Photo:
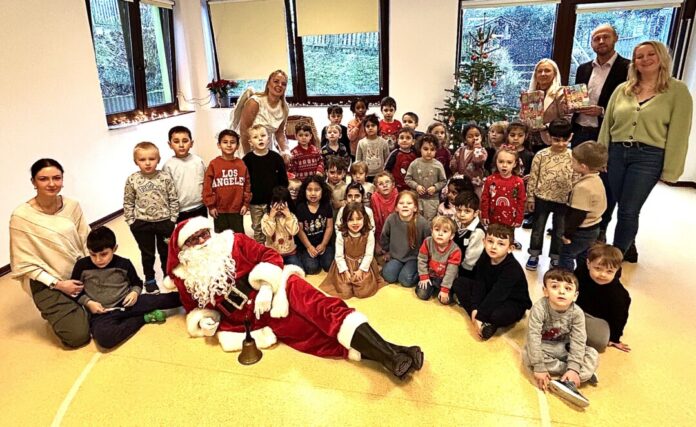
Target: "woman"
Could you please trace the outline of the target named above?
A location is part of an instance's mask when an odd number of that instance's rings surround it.
[[[618,86],[609,101],[600,132],[599,142],[609,147],[608,178],[611,191],[618,206],[618,212],[613,244],[625,253],[635,240],[638,229],[640,211],[651,191],[659,179],[670,182],[676,182],[683,171],[688,145],[692,113],[692,98],[685,84],[671,77],[671,58],[665,45],[656,41],[646,41],[635,46],[628,74],[628,81]],[[632,258],[637,259],[637,254],[632,254]]]
[[[256,93],[250,88],[240,97],[233,113],[232,129],[239,127],[242,147],[244,153],[250,152],[249,129],[256,124],[260,124],[266,127],[269,135],[276,143],[271,146],[276,146],[283,158],[288,158],[289,154],[285,131],[289,108],[285,98],[285,94],[288,82],[288,75],[283,70],[276,70],[269,75],[264,92]]]
[[[84,308],[73,299],[82,291],[81,282],[68,279],[77,260],[87,255],[86,243],[89,227],[77,202],[59,195],[63,185],[63,167],[54,159],[40,159],[31,166],[31,180],[36,190],[36,196],[15,209],[10,220],[10,251],[12,276],[30,288],[33,299],[43,318],[48,321],[54,332],[66,347],[75,348],[88,343],[90,339],[88,315]]]
[[[537,63],[529,86],[529,91],[544,91],[544,107],[543,122],[545,125],[558,118],[565,118],[565,110],[563,89],[561,85],[560,73],[557,64],[552,59],[544,58]],[[542,149],[550,145],[551,140],[547,130],[543,128],[539,129],[532,129],[530,133],[529,139],[532,151],[536,153]]]

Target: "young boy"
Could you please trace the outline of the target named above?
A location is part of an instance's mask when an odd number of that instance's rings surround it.
[[[574,302],[578,296],[577,280],[571,272],[560,269],[551,269],[545,274],[543,280],[543,289],[544,297],[538,300],[530,310],[526,345],[523,354],[524,365],[532,370],[537,386],[545,392],[548,386],[561,397],[581,407],[589,406],[589,402],[577,389],[583,381],[596,384],[597,380],[595,373],[599,360],[597,351],[593,348],[586,346],[585,316],[582,310]],[[560,380],[552,380],[551,375],[560,376]]]
[[[564,119],[556,119],[549,124],[548,129],[551,140],[551,146],[538,152],[533,159],[530,174],[527,183],[527,197],[526,208],[527,212],[533,212],[534,221],[528,250],[529,256],[525,269],[535,271],[538,265],[539,257],[542,251],[548,215],[553,214],[552,221],[552,234],[549,255],[551,259],[551,267],[558,267],[560,249],[562,245],[563,220],[566,204],[572,185],[572,155],[567,145],[572,137],[572,126],[570,122]]]
[[[393,119],[396,111],[396,102],[394,98],[387,96],[382,99],[380,103],[380,108],[383,118],[379,123],[380,135],[387,140],[389,144],[390,150],[393,150],[396,142],[397,135],[402,126],[400,121]]]
[[[467,277],[474,280],[474,268],[484,249],[485,230],[478,217],[479,213],[480,201],[477,195],[472,191],[464,191],[456,196],[454,203],[455,209],[455,214],[454,218],[457,226],[457,230],[454,236],[454,241],[458,246],[462,252],[462,260],[458,272],[458,277]]]
[[[350,168],[351,180],[352,182],[356,182],[362,185],[364,190],[364,195],[363,204],[367,207],[371,207],[371,196],[375,191],[375,187],[373,183],[367,181],[367,174],[368,168],[366,163],[362,161],[358,161],[351,164]]]
[[[72,272],[71,279],[82,282],[84,288],[76,300],[93,314],[90,319],[90,332],[99,346],[109,349],[118,345],[133,335],[146,323],[163,322],[167,316],[159,309],[168,309],[181,306],[177,292],[156,295],[142,294],[142,281],[138,276],[132,263],[127,259],[114,254],[117,249],[116,238],[112,230],[106,227],[97,227],[89,233],[86,244],[90,255],[78,260]]]
[[[203,189],[203,201],[214,220],[215,233],[219,233],[227,229],[244,234],[243,217],[249,209],[249,205],[252,197],[250,177],[245,162],[234,156],[239,144],[239,136],[235,131],[227,129],[220,132],[217,145],[222,154],[211,161],[205,173]]]
[[[288,167],[288,171],[294,174],[296,179],[302,181],[309,176],[317,174],[324,175],[324,160],[319,149],[313,143],[313,135],[311,126],[307,124],[299,124],[295,126],[295,135],[298,141],[298,145],[291,150],[291,159]]]
[[[452,290],[460,304],[471,317],[471,321],[479,336],[485,341],[494,335],[498,328],[514,324],[524,317],[525,311],[531,307],[531,301],[528,292],[528,283],[522,267],[512,254],[514,238],[514,229],[500,224],[491,224],[487,230],[484,242],[485,251],[480,257],[476,264],[475,279],[461,277],[455,280]]]
[[[173,126],[168,133],[168,145],[174,152],[174,156],[165,162],[162,170],[168,173],[174,181],[179,199],[180,211],[177,219],[177,223],[192,217],[209,215],[202,199],[202,190],[206,166],[201,158],[189,152],[194,143],[189,129],[183,126]]]
[[[402,115],[402,126],[405,128],[409,128],[414,131],[414,135],[416,140],[425,133],[417,130],[418,125],[419,121],[419,118],[417,114],[413,112],[408,112]]]
[[[579,265],[585,263],[586,252],[597,239],[602,216],[607,206],[607,200],[604,186],[598,173],[607,166],[608,153],[606,148],[594,141],[587,141],[575,147],[572,151],[572,169],[581,176],[573,184],[564,221],[563,244],[560,257],[559,266],[570,271],[574,271],[576,259]]]
[[[404,179],[407,185],[418,193],[419,197],[419,210],[426,220],[430,221],[436,216],[439,203],[439,193],[446,184],[447,180],[443,165],[434,158],[438,145],[437,139],[434,135],[426,134],[418,140],[417,149],[421,152],[421,157],[414,160],[409,166]]]
[[[579,264],[575,272],[579,282],[579,289],[580,293],[577,303],[584,311],[587,335],[587,344],[602,353],[607,346],[614,347],[625,352],[630,352],[629,345],[621,342],[624,328],[627,323],[631,301],[629,293],[620,282],[617,272],[621,267],[623,256],[620,249],[606,244],[597,244],[588,251],[587,263]]]
[[[388,157],[385,163],[385,170],[390,172],[393,176],[397,190],[401,191],[409,188],[404,179],[409,166],[414,160],[418,157],[414,149],[415,139],[415,134],[413,130],[405,127],[399,131],[397,139],[398,143],[398,149],[393,150]]]
[[[456,226],[453,220],[444,216],[437,216],[432,220],[431,235],[424,240],[419,250],[418,257],[418,263],[419,283],[415,290],[417,296],[423,300],[429,300],[435,291],[439,289],[438,300],[443,304],[451,304],[449,295],[453,282],[457,275],[457,271],[462,257],[461,249],[452,241],[455,234]]]
[[[280,154],[269,150],[269,139],[266,129],[263,125],[258,124],[250,127],[249,136],[252,150],[244,156],[243,160],[248,170],[251,183],[252,196],[249,207],[254,235],[254,239],[262,245],[266,240],[261,228],[261,220],[271,199],[273,187],[280,186],[288,187],[289,183],[284,161]]]
[[[382,229],[388,217],[395,209],[398,196],[398,191],[395,189],[393,176],[388,171],[383,171],[375,176],[375,183],[377,191],[371,195],[371,207],[374,213],[375,225],[375,234],[376,238],[375,251],[375,255],[382,255],[383,251],[380,244]]]
[[[329,156],[327,160],[327,183],[332,192],[331,197],[332,208],[336,212],[345,205],[345,193],[347,185],[345,178],[347,170],[347,163],[344,158],[337,156]]]
[[[322,129],[321,136],[321,145],[325,146],[329,140],[328,135],[329,126],[334,125],[338,125],[340,129],[339,140],[340,145],[344,147],[349,156],[351,155],[350,142],[348,135],[348,131],[347,127],[341,124],[343,113],[342,107],[336,105],[332,105],[327,108],[328,117],[330,124]]]
[[[324,163],[325,169],[328,169],[328,159],[333,156],[345,159],[346,167],[351,161],[350,155],[345,146],[341,144],[340,140],[342,133],[341,126],[335,124],[331,124],[325,127],[325,131],[327,140],[322,146],[321,150],[321,154],[324,159]]]
[[[154,267],[156,251],[159,255],[162,272],[166,274],[168,248],[167,241],[174,229],[179,213],[179,201],[176,188],[172,178],[167,172],[156,170],[160,159],[158,147],[150,142],[139,142],[135,147],[133,153],[135,163],[140,170],[130,175],[127,179],[124,191],[124,217],[139,247],[145,278],[145,288],[148,293],[160,292],[155,277]]]

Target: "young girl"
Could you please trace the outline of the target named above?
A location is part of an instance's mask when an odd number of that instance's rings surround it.
[[[288,172],[293,173],[296,179],[302,181],[310,175],[319,174],[324,175],[324,160],[319,149],[316,145],[312,128],[309,124],[299,124],[295,126],[295,135],[298,141],[298,145],[291,150],[291,159],[288,168]]]
[[[374,230],[365,208],[361,203],[349,203],[343,210],[339,229],[336,235],[336,256],[325,279],[320,286],[321,289],[331,295],[346,299],[353,297],[364,298],[374,295],[378,289],[386,284],[379,274],[378,266],[373,256],[375,241]]]
[[[467,191],[475,191],[474,187],[468,177],[463,177],[459,178],[451,178],[446,188],[447,190],[444,201],[438,206],[437,216],[439,215],[454,219],[456,213],[456,209],[454,205],[454,201],[458,194]]]
[[[437,137],[439,145],[435,155],[436,160],[440,161],[443,165],[446,175],[448,178],[452,176],[450,165],[451,161],[451,153],[449,149],[449,135],[444,124],[440,122],[434,122],[429,125],[426,132],[432,134]]]
[[[528,129],[527,125],[521,122],[515,121],[510,123],[507,129],[506,137],[508,145],[514,146],[518,154],[518,167],[525,184],[528,179],[531,170],[531,166],[534,156],[534,154],[529,147],[528,134]],[[524,216],[522,227],[526,229],[533,228],[533,212],[526,212]],[[517,241],[514,245],[518,245]]]
[[[382,270],[382,277],[389,283],[398,283],[405,287],[414,287],[418,281],[418,273],[417,262],[418,250],[425,238],[430,235],[430,228],[428,222],[418,214],[418,196],[414,191],[405,190],[398,194],[396,210],[388,217],[381,234],[380,243],[384,251],[384,258],[386,262]]]
[[[261,227],[266,239],[265,245],[276,250],[283,258],[284,263],[296,265],[301,267],[302,265],[297,253],[297,247],[294,238],[299,232],[299,227],[297,218],[293,212],[296,210],[289,191],[286,187],[278,186],[273,188],[270,202],[267,209],[267,213],[264,214],[261,221]]]
[[[335,223],[335,230],[337,234],[340,232],[340,228],[342,224],[343,213],[345,206],[351,203],[359,203],[364,205],[367,215],[370,220],[371,227],[374,231],[375,225],[373,213],[370,207],[366,206],[364,202],[365,198],[365,193],[364,186],[356,182],[351,182],[346,188],[344,204],[338,210]]]
[[[368,103],[363,97],[358,97],[351,101],[350,110],[354,114],[354,118],[348,122],[348,136],[350,143],[351,156],[354,161],[358,143],[358,142],[366,136],[362,122],[369,107]]]
[[[462,132],[462,136],[464,140],[464,144],[458,148],[453,157],[450,164],[453,174],[461,174],[470,178],[477,194],[480,198],[482,189],[484,175],[485,177],[484,167],[487,157],[487,152],[482,146],[482,133],[480,128],[474,124],[470,124],[465,126]]]
[[[486,149],[487,155],[487,159],[485,163],[485,170],[490,176],[494,171],[494,165],[493,160],[495,153],[505,141],[507,125],[507,122],[503,121],[499,121],[490,125],[488,132],[487,144]]]
[[[384,166],[389,155],[389,149],[388,142],[379,135],[379,120],[376,115],[372,114],[365,117],[362,123],[365,131],[365,138],[361,139],[358,144],[356,154],[356,161],[364,161],[367,165],[367,180],[373,183],[374,176],[378,173],[384,170]]]
[[[371,202],[371,206],[373,211],[375,223],[375,235],[377,239],[377,243],[375,247],[375,254],[382,255],[383,251],[379,242],[384,224],[388,216],[395,210],[398,193],[395,188],[394,177],[388,172],[384,171],[375,176],[375,183],[378,190],[372,195]]]
[[[313,174],[304,180],[299,192],[296,215],[300,225],[298,237],[302,245],[299,249],[299,257],[303,268],[306,274],[317,274],[322,269],[327,272],[334,258],[334,248],[331,242],[331,237],[333,233],[333,214],[330,200],[331,196],[329,188],[321,176]]]
[[[482,223],[487,226],[496,223],[516,228],[522,225],[526,195],[523,179],[513,174],[518,165],[518,153],[515,148],[505,145],[496,153],[496,172],[487,178],[483,190],[481,201],[480,214]]]
[[[445,187],[447,180],[445,174],[443,165],[434,158],[437,147],[437,138],[431,134],[425,134],[418,140],[418,148],[422,156],[415,160],[410,164],[405,177],[405,182],[411,189],[416,190],[419,196],[419,208],[421,213],[428,222],[436,216],[439,203],[439,195],[441,190]]]

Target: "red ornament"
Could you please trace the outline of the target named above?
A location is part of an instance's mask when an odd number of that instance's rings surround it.
[[[465,94],[463,95],[464,99],[469,99],[470,95],[469,97],[469,94]]]
[[[487,59],[488,58],[488,54],[484,53],[482,56],[483,59]]]
[[[476,55],[472,55],[471,58],[471,60],[476,61],[478,58],[478,56]]]
[[[495,80],[491,82],[491,86],[494,87],[498,86],[497,85],[497,83]]]

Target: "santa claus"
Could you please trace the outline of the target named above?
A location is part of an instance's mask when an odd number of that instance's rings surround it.
[[[240,351],[244,338],[244,320],[249,319],[253,336],[259,348],[267,348],[280,341],[300,351],[322,357],[362,358],[379,362],[399,379],[422,367],[424,355],[418,346],[406,347],[395,345],[384,340],[368,323],[365,315],[347,306],[343,300],[327,296],[304,280],[304,272],[296,266],[283,266],[282,258],[277,252],[260,244],[243,234],[236,234],[229,230],[218,234],[213,232],[212,222],[206,218],[197,217],[178,224],[170,240],[166,286],[178,289],[183,307],[187,312],[186,324],[189,334],[194,337],[216,335],[224,351]]]

